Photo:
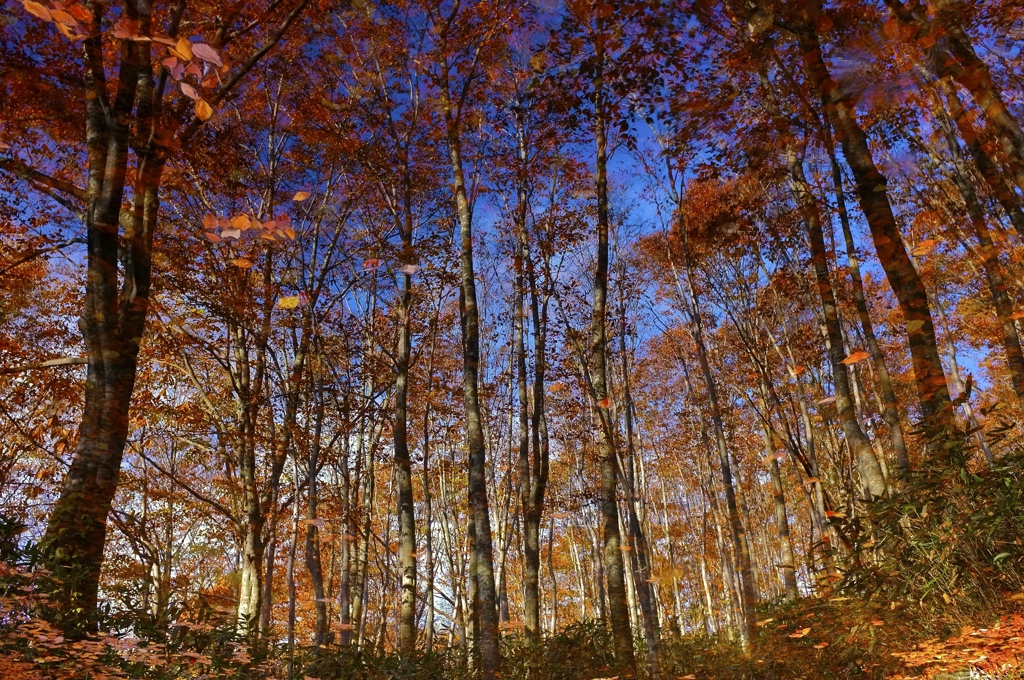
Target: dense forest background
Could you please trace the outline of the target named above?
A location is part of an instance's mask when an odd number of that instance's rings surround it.
[[[1024,400],[1024,64],[1024,6],[1012,0],[477,1],[463,0],[192,2],[0,2],[0,670],[5,677],[301,678],[912,677],[964,671],[1019,678],[1024,601],[1021,449]]]

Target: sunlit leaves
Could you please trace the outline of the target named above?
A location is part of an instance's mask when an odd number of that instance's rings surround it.
[[[300,304],[300,297],[296,295],[294,296],[288,296],[279,298],[277,302],[277,307],[284,309],[296,309]]]
[[[311,195],[310,191],[306,191],[297,191],[293,196],[292,200],[296,202],[301,202],[307,200]]]

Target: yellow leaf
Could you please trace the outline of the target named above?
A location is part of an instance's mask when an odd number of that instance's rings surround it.
[[[184,61],[190,61],[193,57],[191,44],[186,38],[179,38],[173,49],[176,54]]]
[[[196,109],[196,115],[201,121],[206,121],[213,115],[213,109],[205,100],[200,99],[196,101],[195,111]]]
[[[278,299],[277,306],[282,309],[294,309],[298,307],[300,302],[299,296],[288,296]]]
[[[841,361],[842,364],[847,365],[851,365],[857,363],[866,359],[870,357],[869,353],[865,351],[857,351],[850,355],[845,359]]]
[[[789,634],[789,638],[801,638],[805,636],[810,632],[811,628],[804,628],[796,631],[796,632]]]
[[[299,191],[294,194],[292,201],[301,202],[307,200],[311,195],[311,193],[307,191]]]
[[[908,333],[914,333],[922,329],[925,323],[923,320],[912,320],[906,322],[906,329]]]

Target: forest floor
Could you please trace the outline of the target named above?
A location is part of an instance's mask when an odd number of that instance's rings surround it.
[[[1024,593],[1008,594],[1004,605],[984,615],[976,616],[974,624],[954,623],[940,612],[929,611],[920,604],[879,606],[845,597],[810,598],[795,605],[774,608],[758,622],[750,656],[742,656],[732,642],[716,643],[707,638],[679,638],[666,640],[662,654],[664,678],[740,680],[797,679],[889,678],[893,680],[975,678],[1024,679]]]

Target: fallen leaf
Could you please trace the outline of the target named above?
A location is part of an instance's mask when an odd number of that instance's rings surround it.
[[[308,191],[299,191],[294,194],[292,201],[301,202],[307,200],[312,194]]]
[[[829,396],[831,397],[826,397],[815,402],[818,405],[825,405],[833,403],[837,400],[835,396]]]
[[[798,630],[795,632],[788,635],[788,637],[793,638],[801,638],[805,636],[810,632],[811,628],[804,628]]]
[[[288,296],[280,298],[277,303],[277,306],[282,309],[293,309],[299,306],[300,298],[297,296]],[[314,521],[310,521],[310,523],[315,523],[315,519]],[[322,520],[320,520],[321,526],[322,524]]]
[[[239,214],[232,218],[230,221],[230,226],[243,232],[251,227],[251,221],[249,217],[243,214]]]
[[[381,260],[376,258],[371,258],[363,260],[363,270],[373,270],[378,269],[381,265]]]
[[[229,260],[229,263],[235,266],[240,268],[245,269],[251,268],[253,264],[251,260],[244,258],[236,258]]]
[[[239,239],[241,236],[241,231],[237,229],[225,229],[220,232],[220,236],[225,239]]]
[[[597,404],[599,408],[606,409],[611,406],[611,398],[606,396],[598,401]]]
[[[760,621],[755,622],[755,626],[760,627],[765,625],[774,621],[774,618],[767,618],[767,619]]]
[[[209,240],[213,242],[222,242],[223,239],[215,232],[206,232],[205,237]]]
[[[816,649],[823,649],[829,646],[830,643],[826,642],[820,642],[822,643],[815,644],[814,647]]]

